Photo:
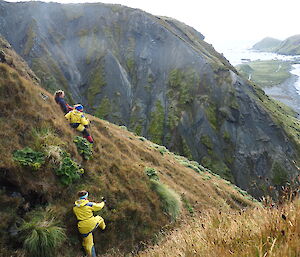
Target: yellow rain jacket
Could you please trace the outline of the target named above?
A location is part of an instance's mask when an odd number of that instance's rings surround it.
[[[93,211],[98,211],[102,209],[104,207],[105,203],[103,202],[99,203],[89,202],[88,200],[82,199],[83,200],[79,200],[75,201],[75,205],[73,208],[73,210],[77,218],[78,222],[78,229],[83,238],[83,242],[82,244],[88,256],[95,257],[96,257],[96,254],[93,239],[93,233],[92,233],[98,226],[103,230],[105,229],[106,225],[103,218],[100,216],[93,216]]]
[[[75,206],[73,207],[73,211],[77,218],[78,222],[78,228],[80,233],[83,234],[87,234],[91,232],[99,225],[101,229],[105,229],[105,224],[103,218],[100,216],[95,216],[93,215],[93,211],[97,211],[101,210],[104,206],[105,204],[104,202],[98,203],[90,202],[87,200],[78,200],[76,201],[75,202]]]
[[[85,117],[83,113],[75,109],[66,114],[65,117],[71,124],[77,124],[79,125],[75,128],[79,131],[82,132],[85,128],[84,126],[88,125],[89,123],[88,119]]]

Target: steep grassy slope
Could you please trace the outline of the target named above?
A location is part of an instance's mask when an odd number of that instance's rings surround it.
[[[258,208],[246,211],[238,212],[223,212],[217,213],[213,212],[201,217],[196,217],[182,224],[181,228],[168,234],[161,243],[139,254],[138,257],[149,257],[162,256],[167,257],[180,256],[193,257],[191,256],[212,257],[217,256],[228,257],[226,256],[243,257],[257,256],[288,257],[299,256],[300,251],[299,240],[300,227],[299,226],[299,219],[300,203],[298,198],[297,200],[279,207],[272,207]]]
[[[298,174],[297,165],[293,161],[299,159],[298,151],[299,137],[291,141],[280,123],[275,123],[273,115],[260,100],[260,96],[249,82],[244,80],[222,55],[216,52],[212,46],[205,42],[203,35],[185,24],[170,18],[158,17],[142,11],[118,5],[96,4],[67,4],[34,2],[12,3],[0,1],[0,32],[23,57],[41,80],[43,86],[52,92],[59,87],[65,89],[69,94],[69,100],[74,99],[84,104],[89,113],[119,125],[124,125],[136,133],[175,152],[197,161],[230,181],[260,197],[265,193],[264,184],[258,191],[256,185],[263,178],[272,182],[279,169],[285,178],[291,179]],[[283,179],[274,186],[280,187],[287,179]],[[284,117],[289,123],[294,122],[293,117]],[[297,135],[296,130],[292,132]]]
[[[105,233],[95,232],[96,248],[102,252],[112,248],[116,248],[126,252],[140,246],[138,242],[151,240],[162,227],[168,228],[178,225],[170,222],[176,218],[166,205],[167,201],[157,190],[158,186],[165,194],[171,188],[178,197],[175,203],[183,219],[188,214],[200,211],[237,209],[247,206],[255,205],[252,198],[243,191],[205,169],[201,165],[170,153],[163,147],[154,144],[120,127],[88,115],[93,124],[90,129],[95,141],[93,148],[93,159],[84,161],[78,153],[73,140],[77,134],[67,124],[60,109],[53,100],[51,95],[39,86],[20,76],[17,71],[6,64],[0,64],[0,136],[1,140],[0,181],[1,190],[0,205],[1,222],[0,231],[1,242],[0,247],[1,256],[24,256],[27,245],[25,227],[40,229],[49,226],[55,231],[63,227],[68,238],[62,246],[59,256],[80,256],[80,241],[77,236],[76,221],[71,211],[77,190],[87,189],[95,200],[104,195],[109,203],[102,214],[108,224]],[[84,168],[85,173],[66,187],[55,173],[62,161],[60,155],[61,151],[69,153],[70,157]],[[45,155],[45,162],[38,166],[23,166],[12,159],[16,150],[23,150],[26,146]],[[156,182],[148,178],[154,174],[160,179]]]

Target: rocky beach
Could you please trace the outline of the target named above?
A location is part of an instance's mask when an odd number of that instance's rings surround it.
[[[263,88],[266,94],[294,109],[298,114],[297,116],[299,119],[300,115],[300,96],[297,91],[295,84],[299,77],[297,75],[291,74],[291,77],[286,80],[282,83],[276,86]]]

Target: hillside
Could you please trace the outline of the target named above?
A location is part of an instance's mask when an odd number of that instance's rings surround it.
[[[255,44],[252,48],[256,50],[270,52],[274,52],[279,54],[288,55],[300,55],[300,35],[296,35],[289,37],[286,39],[281,41],[276,39],[267,37]]]
[[[230,257],[247,257],[258,256],[287,257],[298,256],[300,252],[299,241],[299,199],[280,206],[274,207],[257,208],[245,211],[233,212],[208,213],[207,215],[191,219],[187,222],[183,222],[182,226],[177,230],[170,233],[166,233],[162,241],[158,244],[138,254],[137,257],[150,257],[161,256],[165,257],[182,256],[182,254],[187,257],[211,257],[215,256]]]
[[[281,43],[276,50],[276,52],[280,54],[291,55],[300,55],[300,35],[295,35],[288,38],[281,42]]]
[[[259,51],[272,52],[276,51],[276,50],[281,43],[283,41],[274,38],[268,37],[266,37],[252,46],[252,49],[259,50]]]
[[[0,1],[0,32],[26,61],[41,81],[42,86],[51,92],[61,87],[67,91],[69,101],[82,102],[89,113],[119,125],[124,125],[131,131],[190,159],[195,160],[246,190],[250,192],[258,198],[269,192],[265,189],[271,185],[279,188],[298,174],[299,146],[299,121],[293,117],[279,104],[268,98],[260,88],[243,79],[221,54],[215,51],[213,47],[204,41],[203,35],[187,25],[173,19],[164,17],[157,17],[139,10],[117,5],[97,4],[62,4],[37,2],[11,3]]]
[[[1,151],[0,168],[0,186],[1,190],[0,205],[1,220],[0,233],[0,256],[32,256],[37,243],[39,248],[55,250],[60,249],[56,256],[80,256],[80,241],[77,235],[76,219],[71,213],[77,190],[87,189],[93,199],[98,200],[104,195],[107,200],[107,206],[101,213],[107,224],[106,232],[95,231],[96,248],[100,253],[119,251],[125,253],[134,249],[139,249],[143,246],[142,241],[149,243],[162,228],[166,230],[177,226],[176,219],[183,219],[193,213],[204,212],[209,209],[216,212],[253,206],[257,205],[256,201],[244,191],[198,164],[170,152],[164,147],[155,144],[121,127],[95,117],[87,115],[92,122],[90,130],[95,140],[92,159],[86,160],[80,155],[73,141],[77,134],[67,123],[60,109],[53,99],[52,95],[42,88],[25,73],[19,72],[26,70],[34,77],[25,62],[21,58],[16,69],[15,53],[9,47],[5,51],[6,58],[12,58],[14,64],[5,62],[0,64],[0,100],[1,114],[0,125]],[[54,247],[47,241],[49,236],[54,236]],[[28,147],[32,150],[26,159],[22,153],[29,152]],[[84,173],[78,177],[80,167],[84,169]],[[65,233],[67,240],[62,237]]]

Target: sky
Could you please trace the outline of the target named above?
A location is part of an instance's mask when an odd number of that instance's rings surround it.
[[[207,42],[215,45],[225,41],[240,40],[257,42],[265,37],[272,37],[283,40],[292,35],[300,34],[299,18],[300,0],[197,0],[105,0],[99,1],[103,3],[113,3],[141,9],[152,14],[175,18],[193,27],[204,35]],[[93,0],[87,1],[75,0],[59,0],[54,2],[67,3],[100,2]],[[16,2],[16,0],[6,0]]]

